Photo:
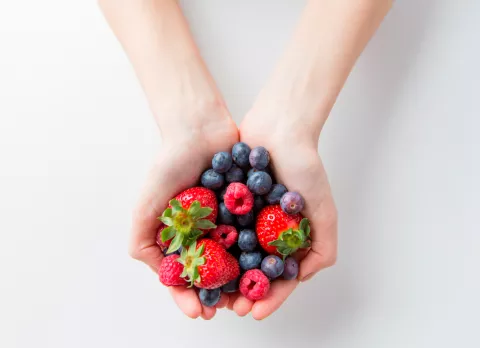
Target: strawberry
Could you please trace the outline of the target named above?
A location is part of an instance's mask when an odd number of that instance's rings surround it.
[[[167,286],[172,286],[187,285],[186,281],[180,276],[184,269],[183,265],[177,261],[180,255],[171,255],[164,258],[161,263],[158,273],[160,282]]]
[[[189,246],[201,236],[206,234],[208,230],[216,227],[215,223],[218,212],[218,208],[216,196],[214,192],[203,187],[194,187],[184,191],[171,200],[168,207],[158,219],[162,221],[166,226],[165,228],[160,228],[160,236],[158,244],[168,246],[167,253],[171,253],[177,250],[182,246]]]
[[[185,278],[193,286],[194,284],[197,288],[214,289],[224,285],[239,276],[240,272],[239,265],[236,259],[226,251],[224,247],[215,241],[208,239],[203,239],[198,242],[194,242],[190,247],[182,249],[182,253],[178,261],[184,266],[184,270],[181,276]]]
[[[300,248],[306,248],[310,246],[309,239],[310,229],[308,219],[304,218],[298,213],[291,215],[287,214],[281,209],[280,205],[272,205],[264,208],[258,215],[256,223],[256,230],[259,242],[264,250],[270,254],[274,254],[285,257],[295,252]]]

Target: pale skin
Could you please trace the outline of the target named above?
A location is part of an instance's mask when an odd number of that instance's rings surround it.
[[[208,166],[213,154],[219,151],[229,151],[235,142],[244,141],[252,147],[261,145],[269,149],[277,179],[290,189],[301,193],[307,203],[303,212],[310,221],[312,229],[312,248],[297,256],[301,260],[298,280],[275,280],[266,298],[253,302],[240,295],[222,295],[220,302],[213,308],[202,306],[194,290],[181,287],[169,287],[170,291],[179,308],[190,318],[212,319],[218,308],[228,307],[241,316],[251,313],[254,318],[260,320],[266,318],[279,308],[300,282],[308,280],[321,270],[334,264],[337,256],[337,213],[326,173],[317,152],[319,138],[324,124],[355,62],[391,7],[391,0],[310,0],[282,57],[238,130],[195,44],[180,8],[175,0],[98,0],[109,23],[130,59],[145,93],[162,136],[163,144],[133,215],[133,223],[129,251],[132,257],[143,262],[156,272],[164,255],[156,243],[156,234],[160,224],[157,218],[177,193],[195,184],[201,174]]]

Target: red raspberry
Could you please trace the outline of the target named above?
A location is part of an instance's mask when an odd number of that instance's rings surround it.
[[[234,226],[224,225],[218,225],[215,229],[210,231],[210,237],[215,241],[221,245],[226,249],[230,248],[237,241],[238,235],[236,228]]]
[[[261,270],[257,269],[253,269],[246,272],[242,277],[240,281],[239,288],[241,293],[248,299],[254,301],[262,299],[268,292],[270,286],[270,282],[266,276]]]
[[[254,203],[254,199],[253,195],[249,190],[247,186],[241,183],[234,182],[236,183],[232,183],[228,186],[224,196],[224,202],[226,207],[232,214],[241,215],[247,214],[252,208]]]
[[[180,257],[175,254],[165,257],[162,261],[158,272],[159,276],[159,279],[161,283],[167,286],[171,286],[186,285],[186,280],[180,277],[180,276],[183,271],[184,267],[181,263],[176,260]]]

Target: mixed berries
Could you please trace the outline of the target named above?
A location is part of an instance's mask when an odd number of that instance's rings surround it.
[[[211,307],[216,305],[220,299],[221,292],[232,293],[239,291],[247,298],[254,301],[262,299],[268,293],[271,282],[280,279],[292,280],[298,276],[298,262],[291,255],[301,248],[308,248],[310,244],[310,228],[308,220],[300,214],[306,203],[298,192],[290,192],[282,183],[276,183],[269,166],[271,158],[268,150],[261,146],[251,149],[246,143],[240,142],[233,146],[231,152],[217,152],[212,159],[212,168],[206,170],[200,177],[201,186],[185,190],[172,199],[160,218],[162,224],[158,230],[157,241],[165,255],[158,272],[160,281],[167,286],[193,286],[197,288],[200,301],[203,305]]]

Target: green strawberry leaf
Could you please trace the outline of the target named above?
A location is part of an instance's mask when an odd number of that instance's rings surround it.
[[[208,216],[212,213],[213,209],[209,207],[201,207],[195,217],[198,219],[202,219]]]
[[[189,210],[188,208],[188,213],[192,218],[196,218],[196,214],[198,214],[198,213],[201,208],[200,202],[196,200],[191,204]]]
[[[309,220],[307,218],[303,218],[300,223],[299,226],[299,230],[305,231],[306,229],[309,224]]]
[[[174,237],[176,232],[174,228],[170,226],[162,230],[161,235],[161,241],[164,243]]]
[[[162,216],[165,217],[172,217],[172,210],[171,208],[167,208],[163,213]]]
[[[285,245],[285,242],[282,240],[276,240],[269,242],[268,245],[272,246],[281,247]]]
[[[184,235],[182,234],[176,234],[171,243],[167,251],[167,253],[172,253],[179,249],[182,244],[184,237]]]
[[[183,208],[178,200],[174,199],[172,199],[169,203],[172,207],[172,213],[174,214],[179,212],[183,210]]]
[[[174,225],[173,224],[173,219],[170,217],[162,216],[159,218],[165,225],[170,226]]]
[[[302,248],[309,248],[311,245],[310,241],[306,241],[299,247]]]
[[[216,228],[216,225],[210,221],[208,220],[200,220],[196,221],[194,226],[197,228],[202,229],[211,229]]]

